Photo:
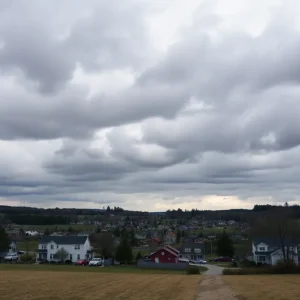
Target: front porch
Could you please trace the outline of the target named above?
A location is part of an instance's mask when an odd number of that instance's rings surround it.
[[[46,260],[47,260],[47,251],[48,253],[47,249],[38,249],[38,252],[37,259],[41,261]]]

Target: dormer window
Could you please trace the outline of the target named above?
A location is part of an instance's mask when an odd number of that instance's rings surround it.
[[[259,247],[259,251],[266,251],[266,247]]]

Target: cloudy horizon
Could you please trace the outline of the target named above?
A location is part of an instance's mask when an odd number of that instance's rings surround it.
[[[0,0],[0,205],[18,205],[44,207],[101,208],[105,206],[119,206],[126,209],[156,211],[171,209],[208,209],[251,208],[256,204],[300,204],[298,177],[300,173],[300,134],[298,129],[300,110],[300,24],[300,3],[288,0],[241,1],[237,0],[166,0],[162,1],[138,0],[113,1],[97,0],[10,1]]]

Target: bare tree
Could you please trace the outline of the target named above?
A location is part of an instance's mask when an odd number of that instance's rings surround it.
[[[292,261],[294,256],[294,249],[297,245],[299,241],[300,233],[300,227],[298,221],[293,218],[292,211],[288,205],[272,209],[269,212],[262,216],[262,218],[256,222],[256,225],[252,229],[251,237],[270,237],[277,241],[278,245],[277,245],[280,249],[280,254],[284,262]]]
[[[54,255],[54,258],[59,259],[62,261],[66,260],[67,256],[68,258],[69,253],[63,248],[59,249]]]

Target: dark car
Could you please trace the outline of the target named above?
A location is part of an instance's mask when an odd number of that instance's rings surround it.
[[[89,261],[84,259],[79,259],[81,260],[77,260],[75,263],[75,265],[81,265],[85,266],[89,264]]]
[[[231,262],[234,260],[232,258],[228,257],[217,257],[215,260],[215,262]]]

